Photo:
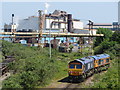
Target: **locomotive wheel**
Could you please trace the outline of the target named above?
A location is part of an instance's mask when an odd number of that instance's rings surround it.
[[[72,83],[73,81],[73,79],[70,75],[68,78],[68,83]]]
[[[100,73],[100,67],[98,67],[97,72],[98,73]]]
[[[98,73],[98,69],[96,68],[95,67],[94,73]]]
[[[81,81],[83,82],[85,80],[86,76],[85,74],[83,75],[82,76]]]
[[[73,81],[74,80],[70,79],[69,78],[68,83],[72,83]]]
[[[93,68],[91,76],[94,74],[94,70]]]
[[[107,64],[105,67],[106,71],[108,68]]]

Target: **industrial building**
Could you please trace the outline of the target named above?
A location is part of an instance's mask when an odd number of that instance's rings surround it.
[[[51,29],[51,32],[75,32],[73,31],[77,30],[83,29],[83,22],[81,22],[81,21],[77,19],[73,19],[72,16],[72,14],[68,14],[64,11],[56,10],[50,15],[52,16],[46,15],[44,15],[44,20],[42,21],[43,23],[43,32],[49,32],[49,29]],[[5,24],[4,27],[5,31],[9,31],[13,29],[13,28],[17,30],[15,31],[34,31],[38,32],[39,30],[39,22],[40,24],[39,20],[39,16],[31,16],[25,19],[19,20],[19,22],[15,25],[13,26],[15,27],[11,27],[14,25],[10,24],[9,25]],[[69,27],[70,31],[67,31]]]
[[[96,34],[96,30],[94,29],[88,28],[90,29],[84,29],[83,26],[83,22],[78,19],[74,19],[72,15],[73,14],[68,14],[68,13],[64,11],[56,10],[52,13],[48,14],[44,14],[42,10],[38,10],[39,16],[31,16],[25,19],[23,19],[19,20],[19,22],[15,24],[13,18],[14,20],[14,15],[12,15],[12,23],[7,25],[6,23],[4,26],[4,32],[7,32],[2,34],[7,34],[11,35],[10,38],[13,37],[11,40],[13,41],[11,42],[22,43],[24,45],[26,44],[30,46],[39,46],[39,45],[44,47],[48,47],[50,44],[49,45],[50,41],[53,48],[58,48],[60,42],[63,41],[65,42],[65,45],[70,43],[74,43],[80,42],[78,46],[78,47],[80,46],[82,48],[83,43],[84,44],[87,44],[92,43],[92,37],[100,36],[104,36]],[[84,43],[81,42],[85,41],[84,42]],[[90,19],[89,22],[90,24]],[[91,27],[91,24],[90,25]],[[91,38],[88,38],[89,37]]]
[[[15,29],[16,31],[17,25],[14,24],[14,26],[11,22],[10,24],[4,24],[4,32],[11,32],[11,30]]]
[[[106,28],[114,31],[118,30],[119,26],[118,22],[113,22],[112,24],[108,23],[93,23],[93,24],[92,28],[95,29],[102,28]],[[89,29],[89,25],[87,25],[86,24],[85,29]]]
[[[42,32],[45,33],[49,32],[49,29],[51,33],[56,33],[54,32],[63,33],[77,33],[84,34],[88,34],[91,32],[88,30],[84,30],[83,27],[83,22],[82,22],[78,19],[74,19],[72,16],[72,14],[67,14],[67,12],[58,10],[55,10],[54,12],[48,15],[49,14],[43,14],[39,16],[31,16],[25,19],[18,20],[20,21],[16,24],[15,25],[13,21],[14,17],[12,17],[12,23],[7,25],[6,23],[4,26],[4,31],[7,32],[12,32],[12,30],[16,31],[17,32],[39,32],[40,28],[40,27],[42,27]],[[37,43],[37,39],[31,40],[33,39],[27,38],[24,39],[27,40],[27,43],[33,43],[34,40],[34,43]],[[23,39],[21,38],[16,38],[16,41]],[[96,30],[93,30],[94,33],[92,34],[96,34]],[[66,39],[62,38],[59,38],[61,40],[59,41],[64,40]],[[46,38],[47,42],[49,41],[49,38]],[[41,21],[42,22],[42,26],[41,26],[40,25]],[[42,42],[44,41],[42,38]],[[39,17],[42,16],[42,18]]]

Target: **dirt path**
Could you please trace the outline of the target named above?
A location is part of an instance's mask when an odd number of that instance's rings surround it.
[[[88,85],[94,83],[92,82],[93,76],[92,76],[88,78],[83,82],[77,83],[69,83],[68,81],[68,77],[62,78],[64,79],[57,80],[51,83],[49,86],[45,87],[46,88],[61,88],[63,90],[68,90],[70,88],[75,89],[73,90],[80,88],[84,88],[84,85]]]
[[[0,90],[2,87],[2,81],[9,77],[10,77],[10,73],[5,73],[4,75],[0,77]]]
[[[68,77],[63,78],[59,80],[54,81],[48,86],[44,88],[61,88],[63,90],[69,90],[70,87],[72,90],[75,90],[81,88],[87,88],[84,86],[93,85],[93,81],[94,77],[95,74],[91,76],[84,80],[84,82],[76,83],[69,83],[68,81]],[[100,75],[104,73],[106,73],[106,71],[102,71],[101,73],[96,73],[99,74],[100,74]]]

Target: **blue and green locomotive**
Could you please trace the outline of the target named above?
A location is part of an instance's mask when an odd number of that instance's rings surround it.
[[[76,80],[74,81],[78,80],[77,81],[83,80],[82,81],[86,78],[90,76],[95,73],[99,72],[103,70],[106,70],[110,65],[110,55],[106,54],[100,54],[98,55],[90,56],[78,59],[73,60],[75,61],[70,61],[69,64],[69,68],[68,72],[69,76],[69,80],[73,80],[71,81]]]

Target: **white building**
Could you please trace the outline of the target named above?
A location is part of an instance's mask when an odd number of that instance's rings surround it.
[[[15,25],[9,24],[5,24],[4,27],[4,31],[7,32],[13,32],[11,31],[16,30],[17,26],[14,24]]]
[[[43,21],[43,25],[44,29],[43,27],[43,32],[49,32],[50,28],[51,30],[51,32],[68,32],[68,14],[64,11],[56,10],[51,14],[50,18],[49,15],[45,15],[45,17]],[[10,25],[4,25],[5,32],[6,31],[11,31],[11,29],[15,28],[14,29],[17,31],[34,31],[38,32],[39,28],[40,24],[39,26],[40,20],[38,16],[31,16],[25,19],[22,19],[18,21],[17,25],[16,26],[15,24],[13,28],[12,27],[14,25],[8,24]],[[78,19],[73,19],[71,15],[71,17],[72,25],[71,23],[72,31],[74,33],[88,34],[92,32],[89,32],[89,30],[85,30],[83,26],[83,22],[82,22]],[[96,34],[96,30],[94,30],[93,34]]]
[[[81,20],[73,19],[73,28],[76,29],[83,29],[83,22],[79,21]]]
[[[48,32],[50,28],[51,30],[51,32],[67,32],[68,30],[67,31],[68,27],[68,20],[67,13],[65,11],[55,10],[51,15],[51,17],[48,16],[50,15],[45,15],[45,17],[43,21],[44,22],[43,25],[44,29],[43,27],[43,32]],[[25,31],[23,30],[27,31],[31,30],[33,31],[37,31],[39,30],[39,26],[40,20],[38,16],[32,16],[25,19],[22,19],[18,21],[17,25],[14,25],[14,27],[16,30],[17,31]],[[83,22],[80,22],[82,21],[76,19],[72,19],[72,30],[79,29],[83,29]],[[5,25],[4,28],[7,31],[11,29],[12,29],[11,24],[7,25]],[[50,27],[51,25],[51,29]]]

